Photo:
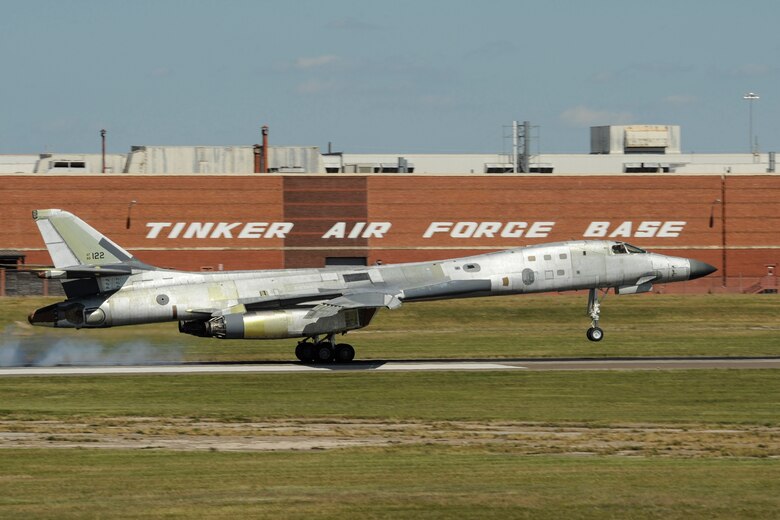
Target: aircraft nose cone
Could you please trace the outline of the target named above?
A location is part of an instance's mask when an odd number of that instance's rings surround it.
[[[691,280],[706,276],[718,270],[717,268],[707,263],[701,261],[695,260],[690,260],[690,271],[689,280]]]

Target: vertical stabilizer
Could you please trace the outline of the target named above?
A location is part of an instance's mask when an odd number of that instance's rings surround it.
[[[133,259],[132,255],[73,214],[59,209],[33,210],[33,217],[39,229],[55,267],[60,268],[84,265],[101,265],[125,263]]]

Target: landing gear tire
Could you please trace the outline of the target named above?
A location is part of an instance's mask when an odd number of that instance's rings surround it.
[[[333,347],[329,343],[325,342],[321,342],[314,345],[313,350],[313,361],[316,363],[328,363],[334,360],[335,353]]]
[[[597,290],[596,288],[589,289],[587,314],[591,317],[591,326],[587,331],[586,336],[590,341],[597,342],[602,340],[604,335],[603,329],[599,328],[600,311],[601,303],[608,293],[609,288],[605,290],[601,300],[599,300]]]
[[[587,330],[586,336],[590,341],[597,342],[602,340],[604,336],[604,333],[602,329],[598,327],[592,327]]]
[[[299,361],[306,363],[310,363],[313,361],[314,353],[314,345],[309,342],[300,342],[296,347],[295,354]]]
[[[355,350],[351,345],[347,344],[338,344],[335,348],[335,361],[338,363],[349,363],[354,359],[355,355]]]

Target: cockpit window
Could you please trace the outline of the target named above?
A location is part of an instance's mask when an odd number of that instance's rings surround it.
[[[642,254],[646,253],[646,251],[638,247],[625,243],[618,243],[612,246],[612,250],[613,254],[629,254],[627,253],[636,254]]]

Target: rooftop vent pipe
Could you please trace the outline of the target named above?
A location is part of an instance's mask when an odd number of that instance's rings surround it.
[[[261,173],[261,166],[262,160],[261,156],[262,152],[262,146],[258,144],[253,145],[254,159],[254,166],[253,173]]]
[[[268,167],[268,152],[269,154],[268,145],[268,138],[269,128],[267,125],[263,125],[261,129],[262,133],[262,155],[260,173],[267,173],[269,168]]]

